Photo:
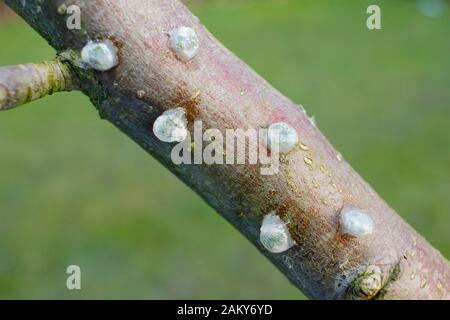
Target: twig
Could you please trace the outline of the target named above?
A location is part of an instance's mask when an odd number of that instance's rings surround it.
[[[68,67],[56,58],[55,60],[41,63],[20,65],[4,67],[0,67],[0,111],[8,110],[26,103],[60,91],[69,91],[75,89],[75,85]]]

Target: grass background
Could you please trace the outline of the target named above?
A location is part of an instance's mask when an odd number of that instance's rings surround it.
[[[111,125],[101,120],[87,99],[76,92],[56,95],[0,115],[0,298],[235,298],[302,299],[302,295],[235,230],[170,173]],[[308,113],[316,116],[319,127],[343,155],[389,204],[446,256],[450,257],[450,89],[450,22],[448,9],[441,17],[430,18],[420,14],[416,1],[388,0],[375,2],[382,7],[382,31],[368,31],[365,25],[366,9],[372,1],[258,0],[254,1],[201,1],[189,5],[201,20],[222,42],[290,98],[304,105]],[[36,33],[19,19],[0,17],[0,66],[50,59],[55,53]],[[65,268],[75,263],[82,268],[82,291],[67,291]]]

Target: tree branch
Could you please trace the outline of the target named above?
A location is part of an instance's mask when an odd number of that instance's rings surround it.
[[[27,1],[24,7],[20,0],[5,1],[59,51],[71,49],[77,54],[90,40],[109,39],[119,50],[119,65],[108,72],[87,71],[78,67],[75,55],[65,61],[79,81],[81,88],[91,99],[101,115],[129,136],[192,188],[225,218],[237,228],[299,288],[309,297],[323,299],[341,298],[356,299],[438,299],[450,297],[450,268],[448,262],[387,205],[355,171],[339,155],[300,108],[272,87],[245,64],[220,44],[178,0],[117,0],[113,1],[93,0],[72,0],[82,9],[83,30],[67,31],[65,17],[57,12],[63,2],[54,0],[45,2]],[[182,107],[188,116],[188,127],[192,134],[194,120],[202,120],[205,128],[217,128],[223,132],[228,128],[263,128],[275,122],[288,122],[299,134],[300,142],[294,150],[283,156],[279,174],[272,176],[261,176],[259,165],[175,165],[170,159],[171,145],[156,138],[151,129],[155,120],[162,112],[175,107]],[[259,241],[262,218],[272,211],[286,223],[295,245],[282,253],[270,253]],[[167,32],[183,26],[193,28],[198,36],[200,47],[195,58],[188,62],[183,61],[171,49]],[[340,220],[342,208],[352,206],[369,214],[374,223],[373,234],[357,237],[342,233]]]
[[[64,91],[69,91],[75,89],[75,85],[68,67],[57,59],[52,61],[44,62],[37,64],[30,64],[4,67],[0,67],[0,111],[4,111],[57,92]]]

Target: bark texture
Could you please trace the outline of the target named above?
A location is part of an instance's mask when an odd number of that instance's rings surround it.
[[[299,106],[282,95],[216,40],[179,0],[88,0],[74,0],[69,3],[80,6],[82,15],[82,30],[68,30],[61,8],[65,1],[6,0],[8,4],[60,52],[66,51],[65,61],[103,118],[111,122],[159,160],[239,230],[301,290],[310,298],[329,299],[450,299],[450,264],[384,202],[327,141]],[[170,156],[172,145],[158,140],[152,132],[153,122],[164,110],[179,106],[186,110],[191,131],[194,120],[202,120],[205,128],[216,128],[222,131],[228,128],[260,128],[281,121],[291,124],[298,131],[301,144],[281,159],[279,175],[262,176],[258,165],[173,165]],[[119,49],[120,63],[114,70],[101,73],[79,69],[76,62],[82,47],[90,40],[111,39]],[[259,231],[263,216],[273,210],[286,222],[296,245],[284,253],[270,253],[259,243]],[[356,238],[339,233],[339,212],[347,204],[369,212],[375,223],[374,232],[370,235]],[[179,61],[169,48],[168,31],[179,26],[192,27],[197,32],[200,42],[199,54],[189,63]]]
[[[70,72],[67,66],[59,61],[56,60],[37,64],[31,64],[0,68],[0,111],[9,109],[43,97],[49,94],[60,91],[71,90],[74,86]]]

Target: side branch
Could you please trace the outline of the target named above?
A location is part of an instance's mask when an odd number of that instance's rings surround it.
[[[29,102],[60,91],[69,91],[76,88],[72,77],[69,68],[57,59],[52,61],[48,61],[36,64],[30,64],[4,67],[0,67],[0,111],[11,109]]]

